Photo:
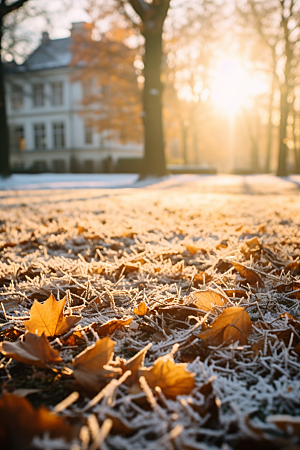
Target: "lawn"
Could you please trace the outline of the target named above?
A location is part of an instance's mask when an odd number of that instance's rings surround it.
[[[277,180],[271,177],[172,177],[146,186],[117,189],[68,189],[13,191],[0,191],[0,334],[1,338],[0,383],[3,395],[0,399],[0,438],[4,449],[71,449],[166,450],[251,449],[299,449],[300,444],[300,199],[297,180]]]

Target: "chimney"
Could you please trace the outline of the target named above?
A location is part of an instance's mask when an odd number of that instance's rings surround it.
[[[45,30],[42,34],[41,44],[44,45],[48,44],[50,41],[49,33],[46,31]]]
[[[80,36],[84,36],[90,38],[91,38],[92,24],[85,22],[73,22],[72,24],[71,33],[71,37]]]

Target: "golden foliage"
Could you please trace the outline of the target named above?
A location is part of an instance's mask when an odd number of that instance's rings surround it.
[[[81,316],[64,316],[63,313],[66,298],[62,299],[61,301],[57,302],[51,292],[50,297],[42,304],[36,301],[35,300],[30,312],[30,320],[25,322],[25,327],[27,331],[40,335],[45,332],[45,336],[53,336],[60,335],[68,331],[73,327],[81,320]]]
[[[199,333],[198,336],[204,340],[206,345],[212,345],[217,346],[223,343],[230,343],[235,341],[239,341],[243,345],[247,344],[249,335],[252,329],[252,326],[250,318],[244,307],[229,307],[222,312],[212,324],[209,328]]]

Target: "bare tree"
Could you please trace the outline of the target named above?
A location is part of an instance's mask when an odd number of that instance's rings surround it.
[[[274,101],[274,94],[275,84],[278,83],[280,94],[280,115],[279,134],[278,157],[277,176],[286,176],[288,173],[287,163],[288,151],[287,125],[295,81],[297,62],[299,57],[300,45],[299,37],[300,29],[300,23],[299,16],[300,10],[299,3],[294,0],[268,0],[263,2],[258,0],[247,0],[245,8],[238,6],[239,11],[243,13],[252,24],[264,45],[269,49],[269,53],[272,60],[272,88],[270,93],[269,138],[272,132],[271,118]],[[266,168],[269,168],[270,154],[270,145],[269,145],[267,156]]]

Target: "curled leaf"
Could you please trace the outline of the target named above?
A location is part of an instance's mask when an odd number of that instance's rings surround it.
[[[52,348],[49,343],[44,333],[40,336],[30,333],[26,333],[23,341],[9,342],[3,341],[0,345],[0,351],[3,355],[23,363],[33,365],[44,369],[50,365],[56,364],[62,361],[59,355],[59,351]]]
[[[111,361],[115,344],[108,336],[99,340],[94,344],[86,349],[74,358],[72,364],[74,368],[73,374],[78,383],[88,391],[97,393],[113,378],[122,373],[121,369],[116,368],[109,366],[109,362]]]
[[[51,292],[50,297],[42,304],[36,301],[35,300],[30,312],[30,320],[25,322],[25,327],[27,331],[40,335],[44,332],[46,336],[53,336],[60,335],[67,332],[81,320],[81,316],[64,316],[63,311],[66,299],[65,298],[57,302]]]
[[[115,318],[105,323],[100,326],[98,326],[98,324],[93,325],[93,327],[100,337],[101,337],[113,334],[114,331],[118,329],[122,329],[122,327],[129,325],[133,319],[133,317],[129,317],[127,318],[119,319]]]
[[[232,262],[232,264],[242,277],[246,278],[247,282],[254,287],[257,283],[260,287],[264,288],[264,284],[260,276],[253,270],[248,268],[241,264],[234,262]]]

